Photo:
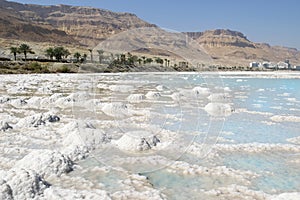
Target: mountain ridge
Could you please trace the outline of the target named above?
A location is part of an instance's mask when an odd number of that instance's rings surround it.
[[[90,7],[63,5],[62,4],[45,6],[32,4],[23,4],[4,0],[0,0],[0,38],[18,40],[28,42],[41,42],[52,43],[56,45],[68,44],[88,48],[93,48],[98,44],[111,36],[127,30],[143,27],[158,27],[147,22],[139,18],[134,14],[130,13],[118,13],[103,9]],[[300,64],[300,52],[295,48],[276,46],[271,46],[265,43],[257,43],[250,41],[242,32],[225,29],[217,29],[215,30],[209,30],[201,32],[184,32],[190,37],[196,41],[213,58],[214,64],[225,65],[247,65],[253,61],[257,61],[261,62],[266,61],[278,62],[280,61],[289,60],[293,63]]]

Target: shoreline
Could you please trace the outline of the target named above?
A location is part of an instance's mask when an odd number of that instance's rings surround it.
[[[91,73],[108,74],[131,73],[159,73],[198,73],[211,74],[219,73],[220,75],[235,74],[281,74],[300,74],[300,70],[280,70],[254,69],[244,68],[244,70],[231,70],[229,67],[228,70],[224,69],[218,69],[206,67],[200,68],[189,67],[187,68],[174,68],[170,66],[149,65],[133,66],[116,66],[102,65],[95,63],[70,63],[48,62],[42,62],[30,61],[26,62],[10,61],[2,61],[0,64],[0,75],[7,74],[52,74],[63,73],[86,74]]]

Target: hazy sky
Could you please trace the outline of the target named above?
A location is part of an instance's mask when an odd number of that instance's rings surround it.
[[[255,42],[266,42],[272,45],[277,45],[293,47],[300,49],[300,0],[66,0],[62,1],[58,0],[13,0],[18,2],[49,5],[50,4],[60,4],[89,6],[106,9],[119,12],[130,12],[135,14],[142,19],[160,26],[161,27],[171,29],[178,31],[202,31],[212,29],[223,28],[235,30],[243,32],[249,39]]]

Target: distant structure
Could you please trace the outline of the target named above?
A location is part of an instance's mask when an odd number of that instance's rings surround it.
[[[260,65],[260,63],[258,62],[251,62],[249,65],[250,69],[251,68],[259,67]]]
[[[280,62],[277,64],[277,68],[281,70],[289,69],[289,63],[284,62]]]
[[[295,65],[297,66],[292,66],[291,69],[294,70],[300,70],[300,65]]]
[[[289,60],[288,60],[283,61],[285,62],[281,61],[277,63],[271,62],[261,62],[263,63],[255,62],[251,62],[249,65],[250,68],[259,68],[257,67],[273,70],[286,70],[290,69],[295,70],[299,70],[299,68],[300,66],[293,66],[293,68],[289,62]]]

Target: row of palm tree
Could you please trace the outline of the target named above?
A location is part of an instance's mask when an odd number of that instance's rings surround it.
[[[165,66],[169,66],[170,64],[170,60],[157,57],[152,58],[148,58],[144,56],[139,57],[128,52],[127,54],[110,54],[110,60],[112,65],[134,65],[138,64],[141,65],[146,64],[150,64],[154,62],[161,65],[165,64]],[[55,59],[59,62],[71,55],[70,51],[62,46],[57,46],[59,47],[50,47],[45,51],[45,55],[51,60]],[[18,59],[17,58],[17,54],[19,53],[23,53],[26,62],[27,58],[27,53],[33,54],[35,54],[34,53],[29,45],[25,44],[22,44],[18,47],[11,47],[10,50],[11,52],[14,56],[14,60]],[[76,62],[83,62],[87,60],[87,54],[82,55],[78,52],[76,52],[72,55],[76,58]],[[104,55],[105,51],[101,49],[97,50],[99,60],[100,65],[106,57]],[[93,62],[93,50],[91,49],[87,49],[90,53],[90,57],[92,62]]]
[[[11,47],[10,49],[11,53],[15,56],[14,57],[15,62],[17,58],[17,54],[22,53],[24,54],[24,58],[26,62],[27,59],[27,54],[30,53],[30,54],[34,54],[34,50],[33,52],[29,45],[26,44],[22,44],[18,47]]]
[[[115,55],[111,54],[111,64],[114,65],[136,65],[136,64],[140,65],[151,64],[155,62],[157,64],[168,66],[170,65],[170,60],[166,59],[163,59],[159,57],[149,58],[145,56],[137,57],[139,56],[133,55],[129,52],[126,54],[117,54]]]
[[[64,47],[58,46],[60,47],[51,47],[47,49],[46,50],[45,52],[47,57],[49,57],[52,61],[54,57],[55,57],[55,58],[58,62],[62,61],[63,57],[64,58],[66,59],[70,54],[71,56],[71,54],[68,49],[65,49]]]

